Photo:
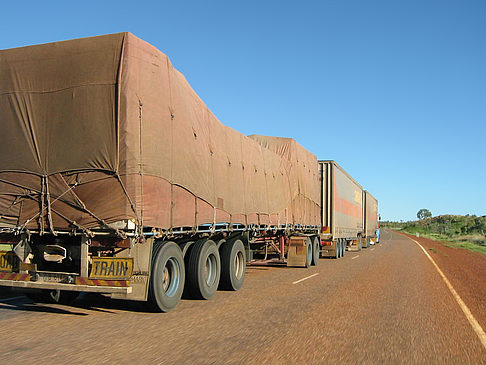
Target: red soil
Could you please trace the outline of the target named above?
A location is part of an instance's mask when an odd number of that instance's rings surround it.
[[[409,237],[419,242],[427,251],[441,269],[482,327],[486,331],[486,255],[480,253],[458,248],[451,248],[442,243],[429,239],[406,234]]]

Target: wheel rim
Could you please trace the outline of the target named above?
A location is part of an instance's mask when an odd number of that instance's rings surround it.
[[[171,257],[167,261],[164,267],[163,276],[163,287],[164,291],[169,298],[175,295],[178,289],[180,281],[180,267],[179,263],[175,258]]]
[[[206,283],[208,286],[212,286],[214,284],[216,277],[217,260],[214,254],[209,254],[206,260],[205,269],[205,279]]]
[[[239,281],[243,275],[244,269],[244,260],[243,253],[240,251],[239,250],[235,256],[234,267],[235,272],[235,276]]]

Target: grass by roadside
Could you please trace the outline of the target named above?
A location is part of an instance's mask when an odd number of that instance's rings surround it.
[[[482,244],[477,241],[469,241],[463,237],[459,236],[453,237],[449,237],[438,234],[428,233],[418,233],[418,237],[423,237],[428,238],[441,243],[448,247],[456,249],[464,249],[472,251],[481,253],[486,255],[486,245]],[[417,233],[412,230],[402,229],[394,229],[395,231],[402,232],[417,236]]]
[[[486,245],[478,242],[477,240],[473,241],[470,241],[466,238],[460,236],[452,237],[444,236],[439,234],[427,233],[419,233],[418,237],[423,237],[428,238],[441,243],[447,246],[455,249],[459,248],[481,253],[486,255]],[[418,234],[412,230],[402,229],[394,229],[397,231],[406,233],[414,235]]]
[[[449,247],[454,248],[459,248],[481,253],[486,255],[486,217],[448,215],[434,217],[418,221],[400,222],[380,222],[382,228],[389,229],[431,239],[440,242]]]
[[[444,241],[443,243],[447,246],[453,248],[461,248],[466,249],[472,251],[479,252],[486,255],[486,247],[475,243],[473,243],[466,241],[450,242]]]

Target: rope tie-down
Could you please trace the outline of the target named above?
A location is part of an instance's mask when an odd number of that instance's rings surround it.
[[[55,203],[59,201],[74,209],[87,214],[98,222],[100,227],[113,231],[119,237],[123,239],[127,238],[126,232],[109,226],[107,222],[92,211],[85,204],[73,191],[82,184],[77,180],[71,184],[67,184],[69,187],[57,196],[53,195],[49,183],[49,175],[40,176],[40,183],[37,189],[20,185],[1,178],[0,181],[24,190],[23,194],[16,195],[8,210],[12,210],[24,201],[28,200],[35,201],[39,206],[39,210],[34,214],[28,218],[17,224],[15,228],[9,229],[12,233],[19,234],[27,230],[27,227],[33,220],[38,219],[39,234],[43,235],[47,233],[57,236],[60,232],[55,229],[53,216],[54,214],[67,222],[73,229],[73,233],[77,230],[81,231],[89,237],[93,237],[94,233],[87,227],[68,217],[55,207]],[[136,235],[137,237],[143,234],[141,223],[134,204],[127,191],[119,175],[110,171],[109,175],[116,178],[119,183],[136,218],[137,224],[137,230]],[[66,194],[71,192],[75,195],[77,201],[73,202],[66,198]]]

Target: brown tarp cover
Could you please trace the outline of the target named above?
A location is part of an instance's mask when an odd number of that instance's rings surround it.
[[[274,152],[281,157],[286,174],[289,186],[289,191],[292,192],[292,207],[294,222],[305,222],[305,224],[317,225],[320,224],[320,192],[319,173],[317,157],[303,147],[293,139],[289,138],[254,135],[248,136],[255,140],[262,146]]]
[[[42,230],[97,229],[125,219],[132,219],[140,225],[165,229],[226,222],[248,224],[318,224],[318,187],[316,158],[291,139],[274,139],[262,136],[249,138],[220,123],[191,88],[182,74],[173,68],[167,56],[149,44],[129,33],[114,34],[0,51],[0,225]]]

